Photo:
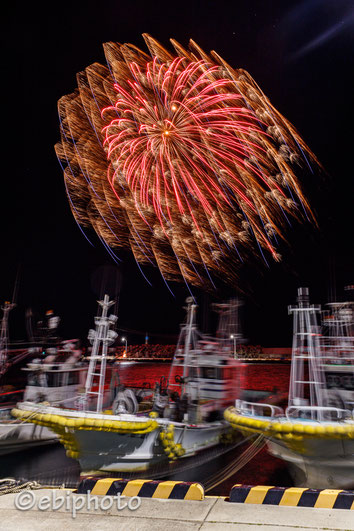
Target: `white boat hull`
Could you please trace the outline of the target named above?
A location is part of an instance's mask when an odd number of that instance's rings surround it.
[[[302,452],[296,452],[281,442],[270,440],[267,442],[269,451],[272,455],[281,459],[287,462],[292,477],[296,486],[301,487],[324,489],[328,488],[341,489],[354,489],[354,439],[306,439],[302,441],[303,448]]]
[[[153,418],[145,416],[125,414],[107,415],[99,413],[65,410],[48,406],[40,406],[28,402],[20,404],[20,409],[13,411],[18,418],[29,418],[27,426],[46,425],[61,435],[61,441],[68,451],[68,455],[78,460],[83,473],[103,472],[107,474],[121,472],[141,473],[160,465],[164,468],[171,462],[175,465],[193,456],[218,447],[223,451],[226,446],[222,437],[232,431],[228,423],[223,420],[193,424],[186,422],[177,422],[162,418]]]
[[[159,438],[159,429],[146,434],[124,434],[95,431],[77,430],[74,435],[80,449],[79,461],[82,472],[88,474],[96,472],[127,472],[131,473],[148,471],[156,466],[167,464],[169,460],[164,451]],[[174,438],[176,443],[181,443],[186,452],[180,461],[219,444],[221,434],[229,430],[225,423],[217,422],[212,426],[194,427],[182,426],[174,428]]]
[[[37,446],[58,442],[58,435],[56,434],[46,427],[30,424],[17,422],[19,423],[0,423],[0,455],[4,455],[24,450]]]

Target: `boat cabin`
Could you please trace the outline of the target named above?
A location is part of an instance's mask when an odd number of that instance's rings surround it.
[[[27,379],[27,383],[24,395],[24,401],[41,402],[46,401],[54,405],[62,406],[67,408],[74,407],[78,391],[84,385],[87,369],[84,365],[79,362],[79,354],[76,352],[59,352],[57,354],[48,356],[42,360],[40,359],[35,359],[29,363],[23,370],[28,373]]]

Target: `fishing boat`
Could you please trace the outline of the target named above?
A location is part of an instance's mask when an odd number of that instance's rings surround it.
[[[95,319],[96,327],[88,336],[93,340],[93,349],[84,392],[81,398],[81,411],[75,411],[43,405],[39,406],[28,401],[19,404],[12,412],[18,419],[49,428],[58,434],[67,451],[67,455],[78,460],[83,474],[139,473],[140,477],[167,477],[172,468],[174,472],[188,463],[189,467],[193,466],[192,458],[204,456],[208,460],[213,452],[223,453],[228,444],[232,443],[230,426],[223,418],[223,410],[233,403],[240,393],[240,382],[241,364],[233,355],[231,332],[236,333],[232,317],[238,304],[230,303],[219,306],[220,322],[216,338],[200,335],[196,326],[196,305],[193,299],[187,299],[187,319],[182,326],[168,381],[161,381],[156,384],[153,398],[149,412],[146,400],[139,401],[132,389],[126,389],[119,384],[109,411],[103,409],[103,390],[108,346],[116,337],[111,327],[117,320],[116,316],[107,314],[112,302],[107,295],[100,302],[102,314]],[[87,405],[92,395],[97,397],[96,412],[88,411]]]
[[[309,293],[307,288],[298,288],[298,305],[289,307],[289,313],[293,315],[293,341],[288,406],[285,410],[270,404],[259,404],[238,400],[235,406],[227,409],[224,415],[233,427],[240,430],[245,434],[261,434],[266,438],[269,452],[287,463],[296,486],[316,488],[340,488],[349,489],[354,487],[354,341],[353,328],[354,302],[330,303],[322,314],[322,327],[318,326],[321,307],[309,304]]]
[[[79,360],[81,352],[74,348],[73,343],[64,343],[63,348],[58,350],[55,354],[51,353],[43,359],[37,358],[28,363],[24,370],[27,374],[27,383],[24,393],[24,400],[30,400],[34,407],[34,411],[40,407],[38,403],[54,404],[58,406],[75,407],[79,388],[83,386],[87,369],[82,364]],[[17,419],[10,415],[11,409],[3,408],[1,412],[0,429],[0,455],[7,454],[34,447],[58,442],[58,435],[47,427],[30,424]]]

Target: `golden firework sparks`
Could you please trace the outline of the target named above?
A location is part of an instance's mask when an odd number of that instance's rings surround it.
[[[62,141],[56,145],[56,152],[63,167],[67,193],[75,219],[83,227],[92,226],[108,249],[130,248],[139,264],[156,264],[167,281],[183,279],[194,285],[205,286],[212,283],[212,277],[219,277],[231,283],[237,280],[237,265],[251,253],[269,252],[277,261],[277,238],[282,238],[288,216],[313,216],[294,172],[294,165],[316,159],[294,128],[273,106],[249,74],[241,69],[235,70],[213,51],[208,55],[192,40],[187,51],[177,41],[171,40],[175,53],[171,53],[145,33],[144,37],[150,56],[133,45],[108,43],[104,45],[107,67],[96,63],[77,75],[78,89],[58,102]]]

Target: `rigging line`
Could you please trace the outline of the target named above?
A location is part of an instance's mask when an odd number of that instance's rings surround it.
[[[217,486],[224,481],[233,475],[245,466],[249,461],[255,457],[264,446],[266,444],[264,435],[260,434],[257,438],[241,455],[235,462],[228,465],[217,474],[204,484],[205,490],[206,492]]]

